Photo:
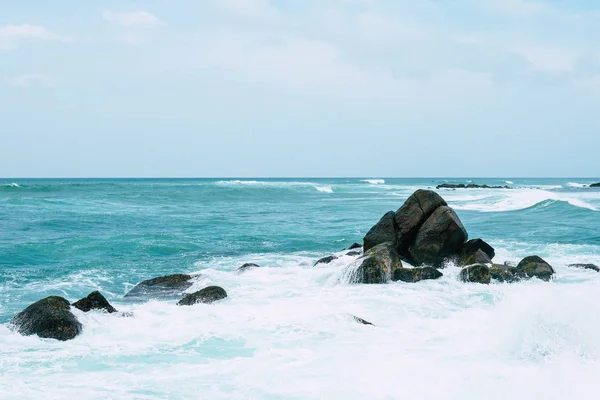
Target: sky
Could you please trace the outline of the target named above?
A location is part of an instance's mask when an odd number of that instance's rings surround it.
[[[0,0],[0,177],[538,177],[600,177],[600,2],[593,0],[302,0],[142,0],[135,2],[108,0]]]

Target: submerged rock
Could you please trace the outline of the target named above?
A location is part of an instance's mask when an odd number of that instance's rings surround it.
[[[374,327],[374,324],[363,319],[353,315],[353,319],[357,322],[364,325],[373,325]]]
[[[351,251],[345,254],[348,256],[358,256],[362,255],[362,252],[358,251]]]
[[[430,190],[419,189],[411,195],[395,214],[395,221],[397,229],[397,238],[396,240],[400,256],[411,263],[412,257],[408,250],[420,229],[428,218],[440,207],[447,206],[445,200],[436,193]]]
[[[82,329],[82,325],[70,310],[70,302],[63,298],[58,296],[50,296],[32,304],[13,318],[10,323],[11,327],[24,336],[36,335],[42,338],[50,338],[64,341],[72,339],[81,333]]]
[[[352,250],[362,248],[362,245],[358,243],[356,243],[356,242],[352,244],[349,248],[349,250]]]
[[[246,263],[244,264],[235,271],[238,273],[242,273],[254,268],[260,268],[260,265],[252,263]]]
[[[530,256],[525,258],[518,264],[516,268],[526,274],[528,278],[536,277],[542,280],[549,281],[553,276],[555,271],[548,263],[541,258],[537,256]]]
[[[460,280],[464,282],[480,283],[485,284],[489,284],[491,279],[491,275],[490,270],[487,265],[481,264],[477,264],[469,266],[462,269],[459,276]]]
[[[355,275],[351,280],[352,283],[379,284],[388,282],[396,269],[402,268],[402,263],[396,250],[393,242],[386,242],[378,245],[367,251],[363,257],[360,265],[357,269]]]
[[[419,268],[400,268],[395,270],[391,280],[396,281],[400,281],[412,283],[417,282],[422,280],[437,279],[443,276],[441,272],[434,268],[430,267],[423,267]]]
[[[372,248],[380,244],[390,242],[395,246],[396,238],[396,234],[395,213],[392,211],[388,211],[368,232],[364,238],[364,251],[365,253]]]
[[[88,312],[92,310],[102,310],[111,313],[118,312],[106,299],[99,291],[94,291],[87,296],[72,304],[72,306],[84,312]]]
[[[497,281],[502,282],[510,283],[519,281],[525,279],[527,279],[527,275],[523,271],[519,270],[515,267],[511,266],[496,264],[492,264],[489,268],[492,279]]]
[[[569,264],[568,267],[585,269],[594,270],[592,271],[600,272],[600,267],[599,267],[594,264]]]
[[[466,230],[455,212],[450,207],[442,206],[437,208],[429,218],[423,224],[409,249],[411,255],[416,263],[430,265],[436,267],[440,267],[447,258],[457,254],[464,244],[468,237]]]
[[[338,259],[338,257],[333,255],[325,257],[324,257],[315,262],[316,263],[312,266],[315,266],[319,264],[328,264],[337,259]]]
[[[175,274],[173,275],[163,276],[143,281],[138,284],[124,296],[127,297],[167,297],[176,296],[182,293],[187,289],[192,286],[191,275],[183,274]]]
[[[227,297],[226,291],[222,288],[218,286],[209,286],[199,291],[189,294],[187,294],[176,304],[181,306],[186,305],[192,305],[200,303],[206,304],[210,304],[223,299]]]

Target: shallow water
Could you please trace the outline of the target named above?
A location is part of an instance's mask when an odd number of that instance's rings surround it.
[[[600,273],[565,267],[572,262],[600,263],[600,190],[583,187],[594,179],[386,179],[371,177],[363,179],[179,180],[0,180],[0,399],[45,398],[152,398],[269,399],[524,398],[595,398],[600,385],[596,375],[600,368],[600,308],[598,300]],[[357,242],[385,211],[397,209],[415,189],[445,183],[469,183],[512,186],[516,189],[463,189],[438,191],[456,210],[472,238],[483,237],[496,248],[496,261],[518,261],[529,254],[541,255],[557,269],[556,279],[549,284],[535,280],[514,284],[475,285],[457,282],[458,268],[445,268],[442,279],[411,284],[349,285],[340,280],[352,257],[343,257],[329,265],[312,267],[315,260]],[[75,311],[85,327],[82,335],[69,343],[22,336],[9,330],[6,323],[19,311],[44,296],[60,295],[74,301],[98,288],[118,310],[132,312],[133,318]],[[122,297],[136,282],[163,274],[195,271],[201,274],[189,292],[215,283],[228,291],[229,298],[215,305],[179,307],[172,302],[133,303]],[[233,272],[246,261],[264,266],[239,275]],[[356,324],[351,314],[375,323],[375,327]]]

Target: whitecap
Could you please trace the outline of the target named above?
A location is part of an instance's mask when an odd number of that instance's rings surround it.
[[[504,182],[507,184],[512,185],[515,183],[513,181],[505,180]]]
[[[361,182],[367,183],[375,185],[381,184],[385,184],[385,180],[381,179],[367,179],[365,180],[361,180]]]
[[[579,183],[573,182],[569,182],[568,181],[567,186],[577,188],[582,188],[587,187],[590,185]]]
[[[333,190],[331,186],[315,186],[316,190],[320,191],[318,192],[329,193],[333,193]]]

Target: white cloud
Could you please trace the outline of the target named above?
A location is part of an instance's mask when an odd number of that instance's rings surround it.
[[[9,50],[17,48],[21,42],[25,41],[40,40],[64,40],[66,39],[46,29],[45,27],[37,25],[22,24],[20,25],[10,25],[0,26],[0,50]]]
[[[33,87],[47,87],[54,86],[55,83],[53,79],[48,76],[44,74],[25,74],[17,76],[10,77],[5,80],[8,85],[16,87],[28,88]]]
[[[112,24],[127,28],[154,28],[164,24],[161,20],[154,15],[146,11],[128,12],[123,12],[105,11],[103,14],[104,19]]]

